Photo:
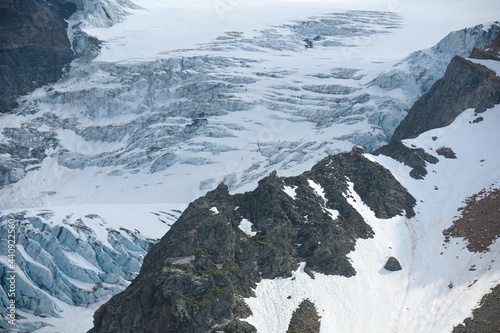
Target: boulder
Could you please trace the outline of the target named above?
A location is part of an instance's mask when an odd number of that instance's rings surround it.
[[[397,271],[402,270],[402,268],[398,260],[394,257],[390,257],[386,263],[384,267],[386,270],[391,271]]]
[[[355,154],[364,154],[365,150],[363,147],[356,145],[355,144],[352,148],[351,152]]]

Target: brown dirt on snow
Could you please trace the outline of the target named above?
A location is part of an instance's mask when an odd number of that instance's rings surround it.
[[[445,238],[445,242],[449,242],[451,237],[464,237],[468,243],[467,248],[472,252],[485,252],[496,238],[500,237],[500,188],[488,191],[484,190],[466,199],[466,206],[458,210],[462,212],[461,217],[454,221],[451,227],[443,231]]]

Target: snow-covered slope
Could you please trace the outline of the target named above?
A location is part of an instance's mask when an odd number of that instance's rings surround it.
[[[99,10],[93,16],[100,19],[87,20],[85,31],[103,41],[105,45],[97,60],[112,63],[121,62],[153,60],[160,58],[177,50],[191,50],[231,31],[241,32],[245,35],[252,37],[259,34],[260,29],[267,27],[274,27],[293,21],[304,20],[308,17],[355,10],[364,11],[389,12],[401,16],[404,21],[404,30],[392,31],[391,40],[358,38],[351,41],[361,48],[354,50],[344,50],[353,62],[365,60],[369,57],[378,58],[378,61],[399,59],[416,50],[429,48],[437,43],[451,31],[485,22],[497,20],[498,3],[494,0],[479,0],[473,3],[466,0],[455,0],[452,5],[444,1],[423,0],[418,2],[403,0],[392,1],[382,0],[328,0],[324,1],[298,0],[256,0],[252,1],[230,0],[182,0],[172,1],[150,0],[136,0],[132,1],[140,8],[131,10],[126,1],[100,0],[88,0],[92,6],[105,8],[111,17],[117,16],[116,4],[120,4],[122,9],[117,11],[130,13],[124,20],[110,28],[100,28],[108,25],[109,18]]]
[[[458,209],[465,206],[465,200],[484,190],[498,189],[500,185],[500,158],[496,144],[500,139],[500,134],[497,129],[500,119],[500,105],[481,114],[484,120],[480,122],[472,122],[479,117],[471,109],[463,113],[449,126],[428,131],[415,139],[404,140],[404,144],[412,148],[421,148],[440,160],[437,164],[427,166],[429,173],[422,181],[409,177],[410,168],[385,156],[365,156],[387,167],[417,200],[416,217],[409,219],[401,216],[388,220],[377,219],[352,188],[346,195],[350,202],[371,226],[375,233],[374,239],[358,240],[355,250],[348,256],[357,272],[356,276],[349,278],[316,274],[314,280],[300,268],[291,278],[261,281],[256,290],[256,298],[245,299],[254,314],[247,320],[261,332],[283,332],[287,329],[292,313],[303,299],[308,298],[315,304],[321,317],[321,332],[449,332],[470,314],[484,295],[500,282],[500,269],[497,260],[500,255],[500,244],[497,240],[484,252],[470,252],[463,237],[451,238],[450,242],[445,242],[443,230],[448,229],[460,214]],[[390,273],[382,267],[390,256],[397,257],[404,270]],[[456,159],[445,158],[435,152],[442,147],[452,148],[456,155]]]

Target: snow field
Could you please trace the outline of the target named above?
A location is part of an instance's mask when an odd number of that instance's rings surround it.
[[[390,12],[403,15],[407,23],[404,31],[395,35],[396,43],[384,42],[381,48],[371,48],[371,40],[355,40],[360,49],[351,55],[362,57],[373,54],[384,58],[392,54],[396,60],[415,50],[431,47],[449,32],[487,21],[497,20],[500,6],[496,0],[484,0],[472,2],[464,0],[455,1],[451,7],[447,1],[378,0],[374,1],[360,0],[351,1],[339,0],[314,1],[308,0],[274,0],[270,1],[220,0],[207,1],[201,0],[182,0],[172,1],[150,0],[137,0],[133,2],[141,9],[126,9],[130,14],[121,22],[107,28],[96,28],[91,25],[85,29],[87,33],[105,42],[102,52],[95,61],[110,62],[131,62],[148,61],[169,55],[172,51],[193,49],[198,45],[217,38],[227,31],[240,31],[251,37],[255,29],[270,27],[315,15],[350,10],[366,10]]]

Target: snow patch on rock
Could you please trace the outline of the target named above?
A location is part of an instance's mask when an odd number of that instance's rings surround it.
[[[250,237],[252,237],[256,235],[258,233],[254,231],[252,231],[253,224],[248,220],[243,218],[241,222],[240,223],[239,228],[246,234]]]

